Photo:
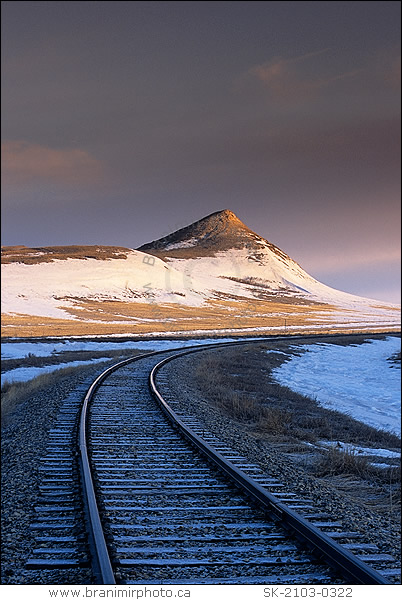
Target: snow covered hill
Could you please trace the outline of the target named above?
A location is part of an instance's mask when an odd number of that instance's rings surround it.
[[[65,309],[75,305],[78,300],[83,300],[137,302],[157,298],[159,302],[178,302],[198,306],[201,302],[201,296],[189,289],[184,291],[185,285],[183,275],[159,259],[134,250],[127,249],[119,258],[111,258],[104,260],[92,258],[68,258],[30,264],[15,262],[3,266],[5,286],[2,295],[2,312],[22,313],[63,318],[69,317]]]
[[[202,289],[207,290],[210,298],[218,292],[235,294],[241,297],[267,299],[282,298],[321,303],[331,303],[344,307],[353,307],[365,304],[379,304],[378,302],[338,291],[319,282],[312,277],[297,263],[283,251],[248,228],[229,210],[224,210],[212,214],[196,222],[165,237],[141,246],[139,250],[161,258],[177,270],[182,272],[192,281],[202,282]],[[237,284],[229,286],[228,281]]]
[[[177,316],[167,312],[180,309],[187,319],[194,321],[207,315],[210,328],[219,328],[222,314],[226,311],[244,318],[255,317],[253,324],[272,316],[278,305],[287,306],[285,313],[294,308],[299,319],[312,314],[318,317],[318,309],[322,309],[328,318],[329,309],[337,311],[336,320],[349,321],[364,318],[383,321],[399,319],[397,307],[340,292],[318,282],[304,271],[297,263],[281,250],[249,229],[229,209],[212,214],[191,225],[136,250],[118,247],[96,246],[72,246],[40,248],[6,247],[2,249],[2,313],[13,317],[14,321],[23,315],[35,317],[121,324],[172,320],[171,329],[178,325]],[[217,322],[211,323],[212,314]]]

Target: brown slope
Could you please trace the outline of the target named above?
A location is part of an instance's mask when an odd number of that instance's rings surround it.
[[[91,246],[79,245],[71,246],[36,247],[32,248],[24,246],[3,246],[1,249],[1,264],[7,264],[16,262],[27,264],[36,264],[46,262],[51,262],[54,260],[65,260],[69,258],[79,259],[94,258],[100,260],[105,260],[113,258],[118,259],[126,259],[131,250],[123,247],[111,246],[103,246],[95,245]]]
[[[291,260],[287,255],[274,245],[258,235],[250,229],[231,211],[227,209],[215,212],[189,225],[155,241],[142,245],[138,250],[163,258],[192,258],[206,256],[214,256],[216,252],[228,250],[234,248],[246,248],[254,253],[268,247],[272,251],[284,258]],[[175,247],[187,243],[194,244],[188,247]]]

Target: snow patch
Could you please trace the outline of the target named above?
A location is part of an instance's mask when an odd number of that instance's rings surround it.
[[[390,336],[383,340],[375,340],[359,345],[341,346],[328,343],[310,345],[294,346],[294,349],[302,348],[306,351],[300,356],[296,356],[272,371],[272,376],[280,383],[299,393],[315,398],[322,406],[348,414],[354,418],[378,429],[383,429],[401,435],[401,403],[400,390],[401,378],[400,369],[387,359],[400,350],[401,343],[399,337]]]
[[[109,358],[100,358],[86,361],[72,361],[55,365],[48,365],[41,367],[21,367],[13,369],[1,374],[1,383],[2,387],[6,383],[25,382],[35,378],[36,377],[43,374],[52,372],[67,367],[75,367],[103,362],[111,359]]]
[[[353,454],[358,456],[381,457],[387,459],[399,459],[402,453],[393,451],[387,449],[375,448],[370,448],[358,446],[348,443],[337,441],[321,441],[316,444],[327,448],[333,447],[345,452],[349,452]]]
[[[181,249],[188,248],[196,246],[199,242],[200,241],[196,238],[191,238],[191,239],[180,242],[173,243],[167,244],[164,248],[164,250],[168,250],[168,251],[177,249]]]
[[[133,250],[124,261],[88,259],[84,260],[74,259],[59,260],[31,265],[19,263],[14,263],[2,265],[3,288],[2,293],[2,313],[25,314],[47,317],[62,318],[72,318],[63,308],[74,307],[76,300],[116,300],[134,302],[144,302],[175,303],[200,307],[204,302],[203,291],[200,285],[196,291],[181,273],[158,258]]]
[[[63,352],[98,351],[121,350],[132,349],[148,351],[165,350],[176,348],[185,348],[189,346],[194,346],[217,343],[238,341],[237,338],[229,338],[209,339],[193,339],[189,338],[184,340],[161,340],[112,342],[108,341],[94,342],[90,341],[69,339],[57,341],[43,342],[6,342],[1,345],[1,357],[3,360],[10,359],[21,359],[30,354],[40,357],[44,357],[54,355],[62,355]],[[254,338],[258,340],[261,338]]]

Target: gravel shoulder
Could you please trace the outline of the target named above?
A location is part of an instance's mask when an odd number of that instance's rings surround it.
[[[2,512],[1,516],[2,532],[2,585],[29,584],[78,584],[91,583],[91,573],[85,569],[75,570],[54,570],[44,573],[24,569],[24,565],[33,548],[34,536],[30,529],[30,523],[35,520],[34,508],[39,494],[39,459],[45,452],[48,439],[48,433],[56,418],[62,401],[80,384],[87,381],[88,385],[105,366],[105,362],[100,366],[82,367],[67,375],[55,374],[48,379],[52,382],[21,401],[2,427]]]

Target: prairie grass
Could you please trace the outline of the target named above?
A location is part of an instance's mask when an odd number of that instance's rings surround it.
[[[389,486],[389,493],[392,494],[392,500],[394,504],[400,504],[401,496],[400,492],[401,474],[401,468],[400,464],[390,465],[384,468],[379,468],[372,464],[371,459],[367,456],[361,456],[351,449],[341,449],[334,447],[330,447],[327,452],[321,455],[314,468],[314,474],[318,477],[328,478],[345,477],[349,477],[353,476],[372,483],[376,482],[379,484]]]
[[[237,330],[236,335],[241,335],[243,330],[253,328],[276,328],[274,333],[303,332],[308,333],[310,328],[312,333],[323,332],[335,332],[340,330],[334,326],[334,317],[338,321],[345,321],[344,332],[351,332],[350,320],[361,322],[361,326],[355,326],[356,331],[367,331],[371,327],[364,324],[365,318],[363,314],[337,308],[331,305],[300,304],[287,297],[274,297],[270,299],[246,299],[221,294],[221,296],[199,307],[181,305],[176,303],[162,304],[151,298],[147,301],[96,300],[77,298],[65,298],[66,305],[63,309],[67,318],[56,318],[22,314],[2,314],[2,328],[1,333],[3,337],[39,337],[84,335],[137,334],[141,335],[170,334],[200,332],[210,335],[212,331]],[[261,330],[257,334],[263,335],[265,331]],[[249,335],[250,331],[245,330],[244,334]],[[374,326],[373,330],[378,331],[378,327]]]
[[[82,373],[89,369],[93,369],[95,365],[90,364],[81,366],[63,367],[49,373],[44,373],[24,382],[7,382],[2,385],[1,390],[1,416],[2,424],[7,423],[16,409],[33,394],[55,384],[61,378],[65,378]],[[41,367],[46,365],[63,363],[74,360],[89,360],[102,357],[112,359],[116,362],[120,359],[124,359],[127,355],[133,356],[142,352],[138,350],[134,350],[124,349],[124,350],[67,352],[57,356],[39,357],[29,354],[24,359],[16,360],[8,360],[2,361],[2,368],[28,367],[33,366]]]
[[[67,367],[53,372],[40,375],[26,382],[4,383],[1,388],[1,416],[2,426],[6,425],[12,417],[13,413],[17,410],[22,403],[30,398],[34,394],[51,386],[63,376],[69,376],[85,369],[85,367]]]
[[[75,245],[73,246],[61,246],[41,247],[31,248],[23,246],[6,246],[1,248],[1,260],[2,264],[7,264],[15,262],[26,264],[37,264],[45,262],[50,262],[54,260],[64,260],[72,258],[77,259],[84,259],[91,258],[99,260],[118,259],[127,259],[127,254],[131,252],[128,248],[113,246],[83,246]]]
[[[247,348],[230,348],[203,353],[197,360],[194,375],[196,384],[212,407],[239,424],[255,436],[281,447],[305,448],[304,453],[311,452],[305,443],[314,444],[321,440],[339,441],[363,446],[379,447],[397,450],[400,446],[400,439],[391,433],[373,428],[342,413],[321,407],[315,399],[297,393],[277,383],[271,376],[271,370],[290,358],[291,353],[298,353],[304,350],[288,350],[289,355],[281,354],[286,350],[287,342],[275,345],[280,352],[267,353],[269,343],[260,343]],[[364,479],[384,481],[389,477],[389,470],[373,467],[369,459],[351,451],[332,448],[328,450],[315,450],[316,457],[309,466],[309,470],[319,477],[331,477],[337,475],[355,475]],[[340,336],[332,340],[341,345],[364,342],[365,336],[348,337]],[[393,480],[400,478],[400,469],[390,466]]]
[[[371,465],[370,459],[366,456],[360,456],[356,454],[356,452],[350,449],[339,449],[335,447],[330,447],[322,456],[319,462],[317,463],[315,471],[318,476],[330,476],[347,474],[354,475],[358,475],[362,477],[366,477],[374,472],[374,468]]]
[[[65,363],[73,361],[87,361],[102,358],[116,358],[129,356],[139,354],[140,351],[133,349],[118,349],[116,350],[82,351],[65,351],[58,353],[54,353],[47,356],[39,356],[29,353],[23,358],[13,359],[3,359],[1,366],[2,372],[21,367],[41,367],[49,365],[56,365],[61,363]]]

